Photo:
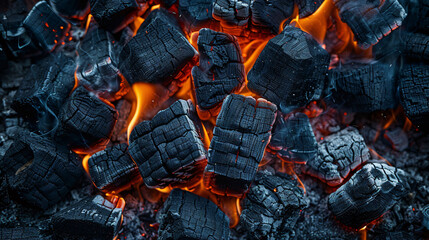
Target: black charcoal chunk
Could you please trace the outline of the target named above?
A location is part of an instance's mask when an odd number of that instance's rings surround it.
[[[318,157],[308,160],[305,169],[306,173],[317,178],[331,186],[339,186],[349,174],[352,171],[368,161],[370,156],[369,151],[365,143],[364,139],[359,133],[357,129],[353,127],[348,127],[338,132],[328,136],[319,143]]]
[[[369,163],[350,178],[350,180],[339,188],[333,193],[329,195],[328,202],[328,207],[339,221],[348,226],[359,229],[371,222],[379,217],[392,207],[396,202],[407,194],[408,184],[404,172],[401,170],[386,164],[374,163]]]
[[[168,9],[169,8],[174,5],[177,1],[178,0],[160,0],[161,6],[162,6]]]
[[[291,16],[293,12],[294,8],[294,0],[253,0],[250,7],[252,14],[252,21],[253,25],[260,27],[264,27],[270,29],[273,34],[278,34],[280,30],[280,26],[283,21]]]
[[[412,32],[426,33],[427,34],[429,30],[429,0],[414,0],[412,1],[401,1],[405,3],[404,5],[403,3],[404,8],[408,11],[408,13],[407,17],[404,22],[404,25],[406,29]]]
[[[0,239],[15,240],[29,240],[40,239],[40,232],[38,228],[34,227],[17,227],[15,228],[0,228]]]
[[[89,172],[92,180],[98,189],[105,191],[114,191],[131,183],[138,179],[139,175],[138,167],[137,166],[129,154],[127,144],[120,144],[95,153],[89,158],[88,163]]]
[[[72,20],[81,21],[85,19],[88,15],[90,11],[90,7],[89,2],[88,0],[51,0],[50,3],[55,11],[61,16]]]
[[[52,217],[52,224],[54,239],[85,239],[110,240],[116,237],[120,229],[122,222],[122,215],[125,204],[125,201],[121,198],[113,196],[108,198],[103,198],[100,194],[95,197],[89,197],[73,204],[60,212],[55,213]]]
[[[271,39],[262,51],[248,75],[248,86],[251,91],[256,93],[279,106],[281,111],[288,113],[292,108],[305,106],[311,101],[319,98],[322,92],[330,60],[330,56],[311,35],[297,28],[288,25],[281,34]]]
[[[429,61],[429,35],[422,34],[418,33],[409,33],[403,32],[401,35],[403,39],[402,40],[402,51],[403,55],[416,60],[422,60]]]
[[[330,100],[332,103],[342,108],[356,112],[370,112],[378,110],[383,110],[395,108],[398,104],[397,93],[397,85],[395,75],[395,66],[376,62],[371,64],[353,64],[343,65],[329,71],[329,76],[331,84],[330,93],[331,93]]]
[[[407,14],[405,10],[397,0],[373,1],[369,2],[365,0],[334,0],[335,5],[339,10],[340,19],[349,26],[354,34],[355,39],[360,46],[364,48],[367,48],[377,43],[382,38],[401,25]]]
[[[216,126],[213,131],[213,137],[210,144],[208,162],[204,174],[204,184],[206,188],[215,194],[240,197],[247,192],[250,184],[253,180],[260,162],[264,154],[265,149],[271,136],[271,131],[276,115],[277,109],[275,105],[263,99],[256,100],[251,97],[246,97],[241,95],[231,94],[225,100],[223,104],[219,115],[216,121]]]
[[[299,17],[302,18],[306,17],[312,14],[320,7],[324,0],[295,0],[295,3],[298,7],[299,13]]]
[[[16,25],[11,24],[3,23],[0,24],[1,40],[3,44],[5,53],[9,53],[14,58],[22,58],[40,55],[42,51],[37,42],[32,40],[26,29],[21,25]]]
[[[128,24],[133,21],[134,18],[138,16],[140,7],[136,0],[89,0],[90,5],[91,13],[97,23],[103,28],[114,33],[118,32],[122,29]]]
[[[178,9],[179,15],[184,18],[184,23],[188,26],[189,30],[194,31],[198,30],[204,27],[208,27],[214,22],[212,17],[213,5],[213,0],[181,0],[178,5]]]
[[[423,219],[422,224],[428,231],[429,229],[429,205],[426,205],[422,210]]]
[[[191,116],[195,111],[191,103],[183,100],[178,100],[168,108],[159,112],[152,120],[143,122],[136,126],[132,132],[130,138],[130,145],[129,150],[130,154],[139,167],[140,172],[147,187],[160,187],[173,186],[178,187],[193,186],[201,180],[203,170],[206,164],[206,151]]]
[[[236,26],[242,26],[247,24],[251,14],[250,11],[251,0],[214,0],[213,11],[213,18],[221,22],[222,24]]]
[[[285,118],[281,116],[278,117],[273,129],[272,136],[270,143],[268,146],[269,150],[275,152],[277,156],[281,158],[282,160],[300,163],[304,163],[312,159],[316,158],[318,151],[318,147],[317,142],[308,117],[306,114],[298,112],[290,115]]]
[[[273,175],[267,172],[258,172],[250,189],[242,203],[242,212],[240,217],[240,221],[249,239],[285,239],[294,227],[300,215],[300,211],[307,206],[308,200],[304,198],[303,190],[297,186],[297,182],[287,175]]]
[[[11,192],[13,193],[13,197],[29,205],[39,208],[45,209],[60,201],[76,184],[82,175],[83,171],[80,165],[80,160],[77,155],[72,152],[66,147],[58,144],[46,138],[27,131],[21,131],[16,134],[14,141],[7,151],[0,164],[2,175],[5,175]]]
[[[56,14],[46,1],[39,1],[33,8],[27,16],[23,22],[23,25],[32,38],[32,39],[37,41],[39,45],[44,51],[49,52],[53,51],[55,47],[56,47],[62,43],[64,39],[70,28],[70,24],[66,21]]]
[[[120,69],[130,85],[136,82],[162,83],[166,84],[182,73],[184,68],[190,68],[197,55],[197,52],[188,41],[181,30],[174,16],[169,13],[166,10],[158,9],[151,12],[147,18],[140,27],[136,36],[131,39],[124,47],[120,54]]]
[[[226,33],[218,32],[206,28],[199,31],[198,48],[200,54],[199,65],[192,68],[192,73],[198,110],[201,119],[208,119],[203,112],[207,111],[211,113],[210,115],[217,115],[223,101],[229,94],[236,93],[242,89],[245,79],[245,72],[241,50],[236,38]]]
[[[160,226],[158,231],[160,240],[169,239],[187,239],[191,240],[204,239],[224,239],[228,240],[230,238],[229,219],[214,203],[207,199],[186,191],[178,189],[173,189],[163,207],[158,217],[159,217]]]

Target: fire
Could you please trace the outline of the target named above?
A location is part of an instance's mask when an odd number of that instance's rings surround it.
[[[91,156],[92,155],[85,155],[82,161],[82,165],[84,169],[88,176],[90,176],[89,171],[88,161]]]

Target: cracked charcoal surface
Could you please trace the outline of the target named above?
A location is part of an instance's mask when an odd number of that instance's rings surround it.
[[[53,51],[55,47],[59,45],[64,39],[70,28],[70,24],[56,14],[46,1],[39,1],[33,8],[24,20],[23,25],[30,35],[33,40],[37,41],[39,45],[44,51],[49,52]]]
[[[251,91],[256,93],[279,106],[282,111],[286,113],[290,111],[290,108],[306,106],[311,100],[319,98],[322,91],[330,60],[329,55],[310,35],[297,28],[287,26],[281,34],[271,39],[262,51],[248,75],[248,86]]]
[[[208,239],[212,240],[219,239],[230,239],[229,219],[214,203],[207,199],[186,191],[178,189],[173,189],[163,207],[158,217],[160,222],[159,231],[159,239]]]
[[[250,7],[252,14],[252,19],[251,17],[252,23],[256,26],[269,28],[273,34],[279,34],[280,25],[284,20],[292,15],[294,7],[294,1],[284,0],[273,0],[269,1],[263,0],[253,0]]]
[[[330,186],[339,186],[349,174],[353,170],[360,166],[370,159],[369,151],[365,143],[364,139],[359,133],[357,129],[353,127],[347,127],[339,132],[328,136],[319,143],[318,157],[308,160],[304,171],[310,175],[318,178]]]
[[[176,77],[182,69],[186,67],[193,62],[195,57],[197,56],[197,52],[188,41],[179,27],[173,15],[162,9],[158,9],[151,12],[147,18],[140,27],[136,36],[131,39],[121,52],[120,57],[120,69],[130,84],[137,82],[162,83],[166,84]]]
[[[117,32],[127,25],[134,17],[136,17],[139,10],[139,6],[136,0],[89,0],[90,5],[91,13],[95,20],[99,25],[101,27],[111,32]]]
[[[113,191],[133,182],[138,178],[139,174],[138,168],[128,152],[128,148],[127,144],[120,144],[95,153],[89,158],[88,163],[89,172],[92,180],[97,187],[99,189],[103,191]]]
[[[27,240],[40,239],[40,233],[38,228],[32,227],[18,227],[16,228],[0,228],[0,239],[17,240]]]
[[[402,50],[404,55],[417,60],[424,60],[428,61],[429,59],[429,36],[424,34],[414,33],[402,33],[401,36],[403,37]]]
[[[217,114],[223,101],[229,94],[238,92],[242,87],[244,83],[245,75],[243,60],[240,47],[235,37],[221,32],[216,32],[206,28],[199,31],[198,48],[200,54],[199,65],[192,68],[192,73],[198,110],[205,111],[210,111],[213,115]],[[204,118],[202,113],[199,118]]]
[[[114,127],[118,117],[117,111],[111,106],[105,103],[94,95],[82,87],[78,87],[71,95],[61,109],[60,114],[60,118],[61,126],[57,135],[61,141],[68,144],[72,147],[81,149],[85,149],[100,144],[106,144],[110,138]]]
[[[219,115],[216,121],[216,126],[213,131],[213,137],[210,144],[208,162],[204,174],[204,184],[209,190],[218,195],[241,196],[248,191],[249,186],[255,175],[259,164],[264,154],[264,150],[268,143],[271,135],[271,131],[275,118],[277,109],[275,105],[263,99],[256,100],[251,97],[247,97],[240,95],[232,94],[227,97],[223,104]]]
[[[308,200],[304,198],[303,190],[298,187],[296,181],[285,175],[274,175],[264,172],[258,172],[250,189],[242,203],[243,208],[240,220],[249,239],[283,239],[288,237],[288,232],[292,231],[300,215],[300,211],[307,206]]]
[[[213,7],[213,18],[222,23],[222,24],[236,26],[242,26],[247,24],[250,17],[250,6],[251,0],[215,0]]]
[[[190,187],[200,181],[203,170],[206,164],[206,151],[191,116],[195,112],[191,103],[183,100],[178,100],[168,108],[159,112],[152,120],[143,122],[137,125],[131,133],[129,150],[130,154],[139,167],[140,173],[145,183],[149,187],[160,187],[173,186],[177,187],[184,186]]]
[[[100,195],[93,197],[89,197],[75,203],[63,210],[54,214],[52,217],[52,227],[54,235],[54,239],[113,239],[118,233],[120,229],[122,220],[122,214],[124,206],[124,200],[116,197],[112,199],[105,199]]]
[[[203,27],[209,27],[210,25],[214,25],[213,20],[212,14],[213,8],[213,0],[183,0],[178,2],[178,11],[180,15],[184,17],[184,21],[186,25],[189,25],[189,27],[192,31],[196,31]]]
[[[297,4],[299,10],[299,14],[300,18],[303,18],[308,16],[314,13],[320,6],[323,2],[323,0],[295,0],[295,4]]]
[[[88,0],[51,0],[50,3],[54,10],[62,16],[69,19],[80,21],[84,20],[88,15],[90,11],[90,7],[89,2]]]
[[[356,64],[344,65],[329,71],[329,76],[332,86],[330,90],[331,94],[331,102],[335,105],[337,105],[342,108],[356,112],[370,112],[378,110],[383,110],[395,108],[398,104],[397,95],[397,85],[395,77],[395,66],[381,63],[365,64]]]
[[[369,163],[351,177],[349,181],[343,185],[333,193],[329,195],[328,202],[328,206],[339,221],[348,226],[358,229],[379,217],[388,210],[401,198],[407,194],[407,189],[408,184],[403,171],[394,167],[388,166],[387,164],[373,163]]]
[[[376,43],[385,36],[402,24],[402,22],[407,15],[406,11],[397,0],[375,1],[369,2],[365,0],[360,0],[356,1],[352,0],[334,0],[334,4],[339,10],[339,14],[342,21],[348,24],[354,34],[355,39],[362,48],[367,48]]]
[[[82,175],[82,171],[78,157],[64,146],[61,146],[52,141],[25,130],[18,133],[14,141],[7,151],[0,163],[1,171],[1,175],[5,176],[9,187],[15,198],[29,205],[39,208],[46,209],[58,202],[74,187]]]

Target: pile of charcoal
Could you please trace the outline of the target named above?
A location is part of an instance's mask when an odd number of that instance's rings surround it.
[[[429,235],[429,0],[388,0],[380,1],[346,0],[5,0],[0,5],[0,166],[0,239],[360,239],[425,239]]]

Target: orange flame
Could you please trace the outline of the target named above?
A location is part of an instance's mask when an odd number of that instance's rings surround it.
[[[88,161],[91,156],[92,155],[86,155],[83,159],[82,161],[82,165],[84,169],[88,176],[90,176],[89,171]]]

